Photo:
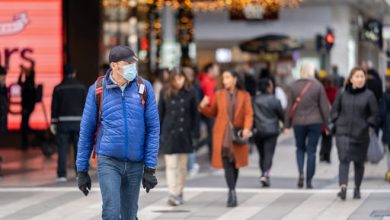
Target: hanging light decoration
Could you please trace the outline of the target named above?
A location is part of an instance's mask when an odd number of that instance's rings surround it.
[[[304,0],[158,0],[157,7],[161,8],[165,6],[169,6],[177,9],[183,1],[185,5],[189,5],[194,11],[220,11],[225,9],[232,10],[236,10],[240,7],[248,5],[259,5],[265,8],[271,8],[278,9],[282,7],[287,7],[294,8],[298,7]]]
[[[148,4],[156,4],[157,8],[163,8],[164,6],[168,6],[178,10],[181,4],[187,5],[195,11],[221,11],[225,9],[232,10],[237,10],[240,5],[259,5],[265,8],[278,8],[285,7],[294,8],[298,7],[305,0],[142,0],[139,2],[144,2]],[[103,7],[106,8],[119,7],[124,8],[128,7],[133,4],[134,0],[103,0]]]

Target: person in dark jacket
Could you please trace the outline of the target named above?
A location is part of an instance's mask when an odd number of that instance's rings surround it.
[[[166,89],[162,91],[158,105],[161,125],[161,150],[164,155],[165,153],[166,171],[166,175],[169,194],[168,204],[174,206],[183,204],[183,192],[187,171],[187,166],[188,154],[193,152],[192,135],[192,129],[196,127],[198,119],[196,94],[190,85],[184,73],[177,69],[175,69],[171,72],[169,83]]]
[[[28,150],[29,141],[28,140],[28,134],[30,129],[29,124],[29,120],[31,115],[34,110],[36,101],[35,92],[36,92],[35,87],[35,76],[34,63],[29,69],[21,65],[21,72],[19,76],[18,83],[21,87],[22,91],[22,119],[21,123],[22,143],[22,150]]]
[[[192,137],[194,149],[194,151],[188,155],[188,168],[189,176],[195,176],[199,171],[199,165],[196,161],[196,153],[198,148],[197,147],[199,142],[200,136],[200,114],[198,113],[199,120],[197,121],[192,129]],[[197,105],[198,105],[203,96],[203,93],[201,87],[200,89],[199,81],[196,79],[195,74],[194,68],[190,67],[183,67],[183,73],[186,75],[188,82],[195,92],[196,96]]]
[[[284,121],[284,112],[280,102],[273,94],[273,85],[271,79],[263,78],[259,80],[258,86],[259,92],[254,98],[253,107],[255,119],[255,126],[258,132],[255,138],[255,142],[260,156],[259,161],[259,166],[261,170],[261,174],[260,181],[264,187],[270,186],[269,176],[278,136],[280,132],[280,128],[279,123]]]
[[[353,198],[360,199],[360,187],[363,179],[364,171],[364,163],[366,159],[370,139],[369,134],[369,127],[374,128],[377,126],[378,106],[374,95],[366,86],[367,75],[363,68],[357,67],[352,69],[347,81],[344,92],[340,92],[337,96],[331,111],[331,120],[335,127],[336,143],[340,163],[339,168],[339,182],[341,189],[338,195],[342,200],[345,200],[346,196],[350,163],[353,162],[355,171],[355,186]]]
[[[328,128],[327,124],[329,116],[330,108],[323,85],[314,78],[315,74],[315,70],[313,65],[307,63],[302,65],[301,70],[301,78],[290,85],[290,91],[288,97],[288,106],[286,111],[285,124],[286,132],[289,133],[289,128],[293,125],[297,149],[296,153],[299,175],[297,187],[302,188],[304,184],[304,174],[305,154],[307,154],[306,188],[311,189],[312,187],[312,179],[315,173],[317,145],[320,137],[322,127]]]
[[[390,182],[390,77],[386,77],[386,90],[383,95],[380,104],[380,120],[381,124],[380,125],[383,132],[382,141],[384,144],[384,146],[388,147],[387,154],[387,167],[386,180]]]
[[[5,68],[1,66],[0,67],[0,135],[3,135],[7,133],[7,127],[8,103],[8,93],[7,88],[5,83],[6,75],[7,72]]]
[[[76,73],[71,65],[64,65],[64,78],[62,82],[54,88],[52,99],[51,112],[51,132],[56,135],[58,147],[58,156],[57,177],[59,182],[63,182],[67,180],[66,164],[69,141],[70,140],[73,145],[74,159],[76,159],[77,151],[77,145],[79,137],[80,128],[80,124],[87,92],[86,87],[76,79]]]
[[[322,133],[321,143],[320,156],[320,161],[323,162],[331,163],[331,157],[332,141],[333,137],[331,133],[326,130],[326,128],[323,128]],[[331,105],[333,105],[335,99],[337,94],[337,89],[330,78],[323,78],[322,82],[324,86],[327,97],[330,104]]]
[[[367,74],[366,85],[367,88],[373,92],[376,98],[378,104],[383,94],[383,87],[382,80],[378,72],[374,67],[373,69],[373,64],[371,61],[362,62],[362,64],[361,65]]]

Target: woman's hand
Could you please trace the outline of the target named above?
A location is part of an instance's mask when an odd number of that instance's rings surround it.
[[[248,129],[243,129],[242,134],[242,138],[246,140],[250,138],[252,136],[252,132]]]
[[[210,98],[208,96],[204,96],[204,97],[200,103],[200,108],[203,108],[209,105],[210,103]]]

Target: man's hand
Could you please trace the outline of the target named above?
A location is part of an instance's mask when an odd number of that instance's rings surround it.
[[[155,169],[147,167],[144,168],[144,173],[142,181],[143,188],[147,190],[146,191],[148,194],[151,188],[152,190],[158,183],[157,179],[155,175]]]
[[[91,180],[89,175],[88,172],[78,172],[78,186],[79,188],[83,193],[86,197],[91,189]]]

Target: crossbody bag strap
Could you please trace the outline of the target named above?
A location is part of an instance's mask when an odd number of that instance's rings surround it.
[[[303,89],[302,89],[300,93],[296,98],[289,112],[289,117],[291,120],[294,116],[296,112],[296,110],[303,97],[308,91],[312,85],[313,83],[313,81],[309,80],[311,81],[307,82]]]

